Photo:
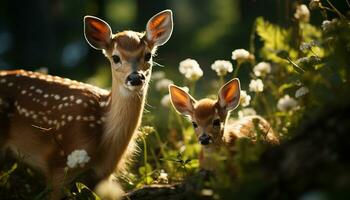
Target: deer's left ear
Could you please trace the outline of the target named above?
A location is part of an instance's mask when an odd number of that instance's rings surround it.
[[[147,41],[153,46],[160,46],[166,43],[169,39],[172,33],[173,29],[173,15],[171,10],[165,10],[161,12],[152,17],[148,22],[146,28],[146,33]]]
[[[229,111],[235,109],[238,105],[240,101],[240,83],[239,79],[235,78],[228,82],[223,86],[221,88],[219,91],[218,98],[218,103],[222,111],[227,114]]]

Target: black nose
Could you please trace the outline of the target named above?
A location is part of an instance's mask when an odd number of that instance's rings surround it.
[[[211,137],[210,136],[206,134],[202,134],[199,138],[199,141],[201,145],[208,145],[210,143]]]
[[[145,76],[143,74],[136,72],[132,72],[126,79],[126,83],[131,85],[133,86],[137,86],[141,85],[144,81],[145,80]]]

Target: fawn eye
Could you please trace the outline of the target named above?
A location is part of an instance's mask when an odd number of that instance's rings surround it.
[[[220,126],[220,119],[215,119],[213,122],[213,126],[216,127]]]
[[[113,55],[112,58],[114,62],[115,64],[116,62],[116,64],[120,62],[120,57],[117,55]]]
[[[192,123],[193,127],[196,128],[198,127],[197,123],[193,122]]]
[[[146,53],[144,57],[145,62],[146,61],[149,61],[150,60],[152,56],[151,53]]]

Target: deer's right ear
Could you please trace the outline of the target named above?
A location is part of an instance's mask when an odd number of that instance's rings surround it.
[[[108,49],[111,43],[112,33],[110,26],[104,21],[96,17],[90,16],[85,16],[84,19],[84,34],[87,41],[90,45],[91,46],[97,50]]]
[[[186,92],[180,88],[174,85],[170,85],[169,88],[169,90],[171,101],[175,109],[180,113],[184,115],[187,115],[192,116],[192,115],[194,111],[194,107],[195,99]]]

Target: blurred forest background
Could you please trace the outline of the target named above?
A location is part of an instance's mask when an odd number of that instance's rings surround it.
[[[51,74],[59,75],[80,80],[84,80],[93,75],[102,67],[109,71],[107,60],[97,51],[89,47],[83,36],[83,16],[88,15],[94,15],[106,20],[111,25],[114,32],[130,29],[143,32],[148,19],[156,13],[164,9],[171,9],[174,13],[174,21],[175,25],[173,35],[170,41],[162,48],[156,61],[165,66],[164,70],[172,78],[176,78],[177,67],[179,62],[189,57],[197,59],[204,71],[210,71],[210,64],[217,59],[228,59],[232,50],[239,48],[248,48],[252,28],[256,17],[262,16],[269,21],[285,27],[292,26],[295,0],[222,0],[218,1],[210,0],[154,0],[150,1],[140,0],[78,0],[74,1],[66,0],[36,0],[32,1],[4,0],[0,4],[0,69],[11,68],[21,68],[29,70],[35,70],[42,67],[47,68]],[[321,24],[321,16],[313,15],[311,21],[316,24]],[[340,10],[345,5],[342,0],[338,0],[333,2]],[[213,73],[206,73],[202,83],[215,76]],[[108,83],[96,83],[102,86],[108,86]]]
[[[175,113],[166,98],[168,85],[171,81],[180,86],[188,86],[192,95],[198,99],[205,97],[216,97],[218,88],[223,82],[233,78],[236,74],[218,77],[211,67],[215,60],[229,60],[238,73],[243,90],[249,91],[247,104],[242,103],[231,116],[240,119],[239,112],[249,109],[266,118],[281,138],[281,145],[270,149],[260,137],[254,147],[243,140],[236,143],[237,153],[234,157],[226,156],[227,163],[235,163],[239,175],[232,180],[225,165],[219,170],[215,180],[204,186],[215,190],[201,190],[200,197],[204,194],[214,199],[349,199],[350,174],[349,149],[349,115],[350,45],[350,4],[348,0],[154,0],[35,0],[31,1],[1,0],[0,5],[0,69],[20,69],[47,71],[52,74],[90,83],[108,89],[110,85],[110,69],[108,61],[101,53],[88,46],[83,33],[83,16],[94,15],[107,21],[115,32],[126,30],[144,31],[148,19],[163,9],[172,9],[174,16],[174,31],[169,41],[159,49],[154,61],[162,66],[155,65],[152,72],[161,71],[166,72],[158,80],[153,77],[142,124],[139,145],[142,150],[130,173],[121,176],[124,189],[129,190],[156,183],[178,183],[198,172],[199,145],[194,136],[192,125]],[[0,186],[5,185],[6,189],[0,191],[0,200],[3,194],[21,199],[29,194],[40,200],[47,190],[35,186],[19,188],[17,184],[30,182],[11,174],[17,167],[14,161],[5,165],[0,174]],[[179,63],[188,58],[196,59],[204,73],[200,80],[188,81],[179,71]],[[231,57],[235,49],[245,49],[256,58],[253,62],[241,63]],[[262,63],[270,69],[265,75],[256,74],[256,67]],[[264,89],[251,88],[251,83],[259,80]],[[22,167],[24,173],[36,182],[35,176]],[[295,16],[302,9],[307,21]],[[203,188],[195,179],[194,189]],[[182,193],[187,189],[181,188],[174,193]],[[156,87],[163,80],[166,86]],[[193,200],[192,192],[186,196]],[[161,182],[160,176],[167,181]],[[296,94],[304,89],[302,94]]]

